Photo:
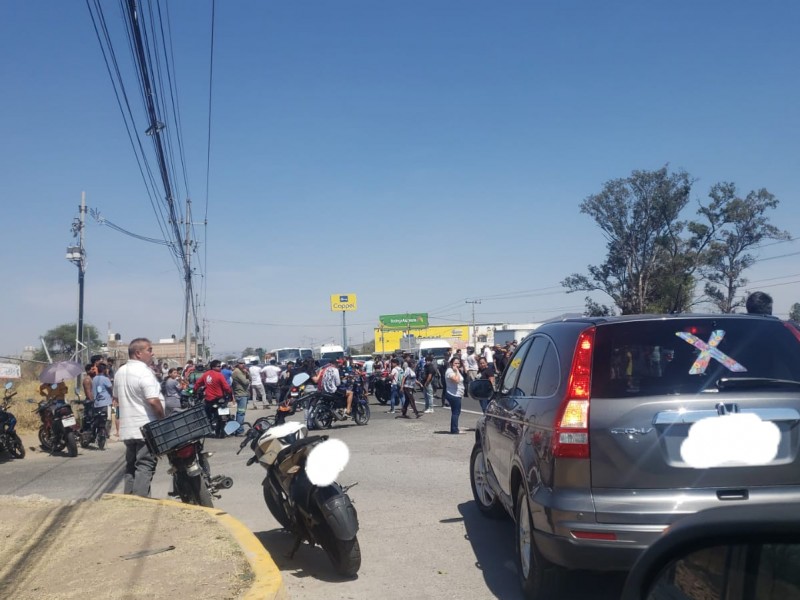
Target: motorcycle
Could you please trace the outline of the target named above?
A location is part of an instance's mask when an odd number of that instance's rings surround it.
[[[87,448],[95,442],[100,450],[104,450],[108,435],[108,407],[95,408],[93,400],[84,402],[84,409],[79,436],[80,444],[82,448]]]
[[[387,404],[390,400],[391,396],[391,373],[387,370],[382,370],[384,371],[373,373],[373,389],[376,400],[383,405]]]
[[[167,472],[172,476],[172,491],[168,494],[179,497],[183,503],[213,507],[213,498],[221,498],[219,490],[232,488],[233,479],[223,475],[212,476],[208,458],[214,454],[204,450],[204,438],[213,432],[203,405],[197,405],[187,410],[179,411],[167,417],[149,423],[141,428],[142,433],[149,450],[155,455],[166,455],[170,466]],[[235,421],[226,425],[226,431],[233,432],[240,426]]]
[[[353,394],[350,416],[345,413],[346,405],[346,399],[342,396],[326,393],[318,389],[308,400],[308,408],[306,412],[306,424],[309,430],[326,429],[332,427],[333,422],[347,420],[351,415],[356,425],[366,425],[370,418],[370,410],[365,390],[363,373],[346,374],[342,385],[351,387]],[[297,376],[309,377],[305,373]]]
[[[347,492],[355,484],[343,488],[335,480],[349,459],[349,450],[341,440],[329,440],[326,435],[308,436],[308,430],[302,423],[290,422],[274,426],[271,417],[262,417],[256,421],[241,443],[239,453],[248,443],[255,454],[246,462],[248,466],[258,462],[267,472],[262,484],[264,500],[269,511],[285,530],[295,536],[295,543],[289,555],[291,559],[305,540],[311,545],[320,545],[329,557],[337,573],[346,577],[355,577],[361,565],[361,554],[357,534],[359,527],[357,513]]]
[[[66,448],[68,456],[73,457],[77,456],[77,436],[79,435],[77,422],[71,406],[68,402],[61,400],[52,401],[40,400],[34,412],[38,413],[41,423],[38,433],[39,440],[43,449],[51,454]]]
[[[224,397],[210,402],[205,402],[214,436],[217,438],[224,438],[228,435],[225,432],[228,426],[231,422],[235,422],[235,410],[233,416],[229,407],[229,399]],[[237,422],[237,428],[230,430],[235,432],[239,427]]]
[[[12,381],[5,384],[5,390],[0,407],[0,451],[7,451],[11,457],[21,459],[25,457],[26,452],[24,446],[15,429],[17,421],[13,414],[8,412],[8,408],[12,403],[13,398],[18,392],[10,392],[13,387]]]

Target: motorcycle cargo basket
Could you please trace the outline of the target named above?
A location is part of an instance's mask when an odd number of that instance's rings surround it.
[[[162,419],[151,422],[140,428],[144,439],[151,452],[156,455],[161,455],[190,441],[213,435],[213,430],[210,424],[203,404],[199,404],[191,408]]]

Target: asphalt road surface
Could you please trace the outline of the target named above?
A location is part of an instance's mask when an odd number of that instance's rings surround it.
[[[514,532],[511,520],[493,521],[480,516],[472,500],[469,481],[469,456],[474,440],[473,428],[478,414],[462,413],[460,426],[469,431],[461,435],[448,435],[450,412],[439,408],[417,420],[396,419],[382,406],[372,403],[372,418],[366,427],[347,422],[335,424],[328,434],[347,443],[351,451],[350,463],[338,480],[344,485],[359,483],[349,491],[359,514],[362,567],[356,580],[340,580],[322,550],[304,545],[291,560],[287,556],[294,539],[281,530],[264,505],[261,488],[264,472],[260,465],[246,466],[249,448],[237,456],[238,439],[207,440],[207,447],[216,453],[210,459],[212,471],[233,477],[235,484],[214,502],[247,525],[260,539],[282,571],[289,598],[334,599],[520,599],[513,549]],[[31,452],[22,460],[0,460],[0,494],[37,494],[60,499],[94,498],[105,492],[120,492],[124,447],[122,443],[110,443],[105,451],[81,449],[77,458]],[[559,599],[611,600],[619,597],[624,576],[579,571]],[[159,464],[151,495],[166,498],[170,482],[165,461]],[[248,411],[250,421],[267,411]],[[477,411],[478,407],[465,400],[465,408]]]

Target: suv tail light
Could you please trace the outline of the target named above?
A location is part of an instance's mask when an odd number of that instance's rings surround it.
[[[557,458],[589,458],[589,408],[591,381],[591,370],[596,328],[592,327],[580,333],[577,344],[569,376],[567,392],[556,418],[552,446],[553,456]]]

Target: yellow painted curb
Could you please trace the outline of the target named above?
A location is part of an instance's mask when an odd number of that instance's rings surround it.
[[[288,600],[280,571],[270,555],[255,535],[241,522],[226,512],[219,509],[203,507],[166,499],[156,499],[124,494],[102,494],[105,498],[141,501],[147,503],[157,503],[161,505],[176,508],[202,510],[215,518],[233,537],[245,555],[255,575],[254,581],[249,590],[239,597],[243,600]]]

